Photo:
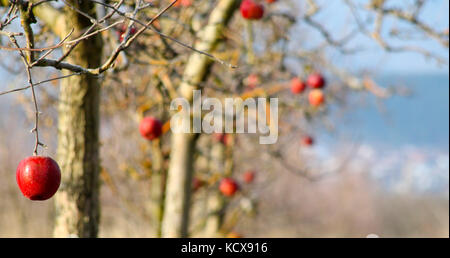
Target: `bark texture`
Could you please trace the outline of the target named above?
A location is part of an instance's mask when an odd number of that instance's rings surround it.
[[[168,173],[164,214],[162,226],[162,237],[188,237],[188,232],[189,211],[191,192],[191,185],[193,170],[193,154],[194,154],[196,138],[194,134],[173,133],[172,137],[171,148],[171,156]],[[210,16],[207,26],[198,35],[200,40],[194,46],[201,51],[212,52],[223,35],[223,29],[228,23],[235,9],[237,8],[238,0],[220,0]],[[199,88],[196,86],[203,81],[207,77],[211,62],[210,58],[194,52],[189,59],[183,77],[183,81],[178,90],[180,96],[191,102],[193,97],[193,91]],[[184,119],[191,119],[190,114],[184,114]]]
[[[100,169],[99,148],[99,108],[100,86],[98,79],[88,75],[70,77],[61,81],[58,110],[59,114],[58,127],[58,144],[57,159],[62,171],[62,179],[61,186],[55,197],[56,217],[54,232],[54,237],[66,237],[70,236],[83,237],[97,237],[100,214],[99,203],[99,173]],[[101,64],[102,45],[101,38],[96,36],[81,42],[65,61],[85,67],[97,67]],[[63,26],[62,33],[67,35],[70,29],[74,28],[74,38],[90,25],[90,20],[66,6],[64,12],[65,22],[59,26]],[[70,0],[69,4],[93,17],[96,16],[94,4],[90,1],[82,1]],[[65,75],[71,73],[64,71]]]

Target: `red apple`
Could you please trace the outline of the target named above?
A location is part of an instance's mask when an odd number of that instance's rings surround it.
[[[291,92],[294,94],[298,94],[302,93],[305,89],[306,87],[305,83],[301,80],[298,78],[296,77],[291,80]]]
[[[243,0],[240,6],[240,11],[243,18],[251,20],[258,20],[262,18],[264,14],[264,6],[251,0]]]
[[[246,171],[243,175],[243,179],[245,183],[249,184],[253,182],[255,177],[255,172],[250,170],[251,171]]]
[[[257,87],[261,82],[259,76],[256,74],[250,74],[244,81],[244,82],[249,88],[253,89]]]
[[[57,163],[49,157],[37,156],[31,156],[21,161],[18,166],[16,172],[16,181],[23,195],[31,200],[42,201],[51,198],[56,192],[60,186],[61,176],[60,169]]]
[[[276,2],[278,0],[266,0],[267,3],[271,4]]]
[[[234,179],[230,178],[225,178],[221,180],[219,187],[219,189],[224,196],[230,197],[232,196],[238,191],[239,187],[237,183]]]
[[[224,145],[227,146],[231,144],[231,139],[227,134],[223,133],[214,133],[213,136],[215,140],[215,141],[220,142]]]
[[[145,139],[149,140],[153,140],[159,137],[162,133],[162,123],[157,119],[153,117],[145,117],[141,122],[139,126],[139,130],[141,134]]]
[[[325,81],[324,77],[319,73],[313,73],[308,77],[307,82],[308,86],[312,88],[322,88],[324,87],[326,82]]]
[[[192,0],[179,0],[173,5],[177,7],[180,6],[187,7],[191,6],[192,2]],[[170,1],[173,2],[173,0]]]
[[[323,91],[319,89],[314,89],[309,93],[308,97],[310,104],[314,107],[318,107],[322,105],[325,101],[325,97]]]
[[[302,141],[302,144],[306,146],[310,146],[314,144],[314,140],[313,138],[309,136],[305,136],[304,138],[303,136],[301,143]]]

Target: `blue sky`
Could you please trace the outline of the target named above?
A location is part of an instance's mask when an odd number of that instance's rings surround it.
[[[422,54],[412,53],[387,53],[380,48],[372,39],[365,36],[359,36],[349,44],[353,47],[364,47],[365,51],[359,53],[353,56],[336,56],[336,60],[342,61],[342,65],[356,70],[365,69],[372,71],[383,73],[446,73],[448,74],[448,69],[449,51],[433,40],[425,40],[419,39],[412,41],[409,45],[413,44],[422,47],[446,60],[446,65],[438,67],[435,61],[427,59]],[[334,39],[338,39],[352,30],[355,21],[348,8],[341,0],[335,0],[331,1],[319,0],[318,2],[321,7],[321,12],[314,17],[314,20],[322,24],[328,31],[332,32]],[[442,31],[449,28],[449,0],[428,0],[419,18],[422,21],[438,31]],[[407,29],[411,29],[410,26],[393,19],[385,19],[384,34],[388,34],[391,28]],[[388,40],[393,46],[400,46],[404,44],[404,41],[396,40]],[[392,0],[388,3],[400,3],[404,5],[412,0]],[[369,1],[365,0],[353,0],[354,3],[364,5]],[[367,17],[364,13],[360,13],[360,17]],[[302,33],[301,28],[294,33]],[[308,27],[304,23],[301,27]],[[321,38],[317,32],[316,37]]]
[[[449,50],[431,40],[429,41],[421,41],[420,45],[432,52],[446,59],[447,65],[438,67],[435,62],[424,57],[423,55],[415,53],[398,53],[394,54],[384,53],[377,53],[369,54],[367,58],[361,57],[362,62],[367,64],[373,60],[377,60],[381,63],[377,64],[385,71],[389,71],[393,73],[404,73],[408,72],[421,73],[429,73],[444,72],[448,74],[448,70]],[[449,0],[434,0],[428,2],[420,18],[427,24],[440,29],[448,28],[449,20]]]

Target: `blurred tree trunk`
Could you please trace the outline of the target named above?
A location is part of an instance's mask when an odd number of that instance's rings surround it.
[[[172,136],[171,147],[171,156],[168,173],[164,214],[162,228],[162,237],[188,237],[189,205],[190,207],[191,185],[193,170],[193,158],[195,147],[196,138],[195,134],[174,133]],[[201,51],[209,52],[213,51],[218,42],[223,36],[222,31],[229,21],[239,1],[237,0],[220,0],[210,16],[209,21],[205,28],[199,34],[199,40],[194,46]],[[183,76],[183,82],[178,89],[179,95],[191,103],[193,98],[193,91],[197,89],[199,84],[207,77],[209,68],[211,64],[211,60],[207,57],[198,53],[193,53],[190,57]],[[185,113],[183,119],[191,119],[190,114]]]
[[[61,81],[59,100],[58,144],[57,159],[62,171],[62,181],[61,186],[55,198],[56,212],[56,222],[54,232],[55,237],[75,236],[80,237],[97,237],[100,213],[99,206],[99,172],[100,168],[99,149],[99,108],[100,86],[98,79],[88,75],[68,77]],[[102,44],[101,37],[95,36],[81,42],[65,61],[85,67],[97,67],[101,64]],[[78,35],[91,24],[88,18],[66,6],[64,12],[64,24],[59,25],[64,27],[62,31],[63,35],[67,35],[72,27],[74,29],[73,38]],[[67,0],[69,4],[92,17],[96,17],[95,5],[90,1]],[[64,71],[64,75],[72,72]]]
[[[152,164],[151,187],[151,196],[152,200],[151,205],[153,209],[154,219],[152,222],[155,226],[156,237],[161,237],[162,223],[162,218],[164,210],[165,189],[166,185],[166,178],[167,172],[164,167],[164,158],[161,149],[161,144],[160,139],[156,139],[151,142],[152,146]]]
[[[206,201],[207,215],[203,232],[203,237],[219,237],[219,231],[222,225],[224,212],[223,212],[225,201],[218,189],[211,189],[208,193],[207,199]],[[225,172],[225,146],[220,142],[215,142],[212,147],[211,151],[210,170],[214,175],[219,175],[223,176]]]

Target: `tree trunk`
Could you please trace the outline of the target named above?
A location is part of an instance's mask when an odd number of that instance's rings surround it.
[[[173,133],[172,137],[171,146],[171,157],[168,174],[164,216],[162,227],[162,237],[188,237],[188,232],[189,211],[191,192],[191,185],[193,170],[193,154],[194,154],[196,138],[194,134]],[[201,39],[194,45],[197,49],[207,52],[212,52],[220,39],[223,36],[222,31],[227,24],[237,6],[238,0],[220,0],[217,6],[211,13],[208,24],[200,33],[199,38]],[[189,59],[183,77],[183,81],[178,90],[181,97],[185,98],[188,102],[192,102],[193,95],[193,91],[199,88],[196,86],[203,81],[206,77],[212,61],[207,57],[198,53],[193,53]],[[191,119],[189,114],[185,114],[183,119]]]
[[[61,81],[59,100],[58,143],[57,159],[62,171],[62,179],[61,186],[55,198],[56,212],[56,222],[54,232],[54,237],[67,237],[71,236],[82,237],[97,237],[100,214],[99,203],[99,172],[100,168],[99,149],[99,108],[100,86],[98,79],[87,75],[69,77]],[[68,57],[66,61],[85,67],[97,67],[101,64],[102,43],[100,37],[95,36],[81,42]],[[90,25],[90,20],[68,7],[65,7],[65,22],[63,31],[66,36],[71,28],[75,29],[73,38],[80,34]],[[68,3],[93,17],[96,17],[94,4],[90,1],[80,1],[72,0]],[[64,71],[65,75],[71,72]]]
[[[219,231],[222,225],[223,219],[223,213],[225,201],[221,193],[216,189],[212,189],[208,192],[206,208],[207,210],[207,215],[203,232],[203,237],[219,237]],[[210,171],[213,174],[220,174],[223,176],[225,172],[225,146],[220,142],[214,142],[211,152]]]

